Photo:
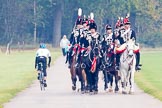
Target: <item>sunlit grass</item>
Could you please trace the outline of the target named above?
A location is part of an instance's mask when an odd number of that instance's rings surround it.
[[[30,85],[36,78],[36,71],[34,68],[35,56],[36,50],[32,51],[28,51],[18,52],[13,52],[9,55],[7,55],[0,53],[0,108],[2,107],[2,104],[8,101],[12,98],[19,92]],[[50,49],[50,50],[52,54],[52,64],[56,58],[61,55],[61,53],[59,49]]]
[[[150,94],[154,96],[160,100],[162,101],[162,52],[156,52],[152,51],[154,52],[145,52],[141,54],[141,59],[143,60],[141,60],[143,65],[142,68],[142,72],[141,70],[138,74],[137,72],[135,78],[136,80],[136,82],[140,88],[144,90],[145,92]]]

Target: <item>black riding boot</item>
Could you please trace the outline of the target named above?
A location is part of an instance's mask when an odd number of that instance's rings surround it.
[[[139,66],[140,60],[140,53],[138,53],[140,52],[136,53],[136,70],[141,70],[141,67]]]
[[[116,70],[119,70],[120,56],[120,54],[116,54]]]
[[[68,63],[68,68],[71,68],[71,60],[72,56],[71,58],[72,52],[73,51],[70,51],[67,56],[68,56],[68,61],[69,65]]]

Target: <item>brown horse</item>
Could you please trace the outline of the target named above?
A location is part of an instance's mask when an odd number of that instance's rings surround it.
[[[71,50],[71,52],[70,57],[71,55],[70,59],[71,58],[70,60],[71,64],[70,69],[72,84],[72,90],[76,90],[76,86],[77,76],[81,84],[81,91],[83,94],[85,90],[85,86],[86,78],[85,71],[80,67],[82,66],[77,67],[75,66],[76,64],[77,53],[79,52],[76,52],[80,50],[80,48],[77,44],[75,45],[74,46]]]

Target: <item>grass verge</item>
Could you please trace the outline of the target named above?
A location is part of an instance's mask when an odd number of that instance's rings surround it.
[[[36,50],[33,50],[33,51],[13,52],[9,55],[7,55],[0,53],[0,108],[3,108],[3,104],[6,102],[7,102],[12,98],[19,92],[26,88],[27,87],[35,80],[37,75],[35,70],[34,67],[35,56]],[[52,56],[52,64],[61,54],[61,53],[60,49],[50,49]]]
[[[142,61],[141,59],[142,65],[143,63],[142,70],[138,73],[136,73],[135,78],[137,85],[147,93],[152,95],[156,98],[162,101],[162,56],[161,58],[162,52],[158,51],[152,51],[150,52],[146,51],[148,52],[143,52],[141,55],[141,57]]]

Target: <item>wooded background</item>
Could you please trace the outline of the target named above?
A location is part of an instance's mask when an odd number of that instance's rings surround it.
[[[65,35],[70,36],[70,34],[74,25],[75,21],[77,17],[77,12],[78,8],[82,8],[83,14],[88,15],[93,12],[95,16],[95,20],[98,26],[98,30],[102,35],[104,32],[104,25],[108,22],[114,27],[115,24],[119,16],[125,17],[127,13],[130,13],[130,19],[132,26],[132,28],[136,31],[137,35],[138,42],[139,42],[147,47],[158,47],[162,46],[162,0],[0,0],[0,46],[6,46],[10,41],[13,44],[21,43],[30,44],[34,44],[42,42],[52,44],[53,47],[57,47],[59,44],[62,35],[67,34]]]

